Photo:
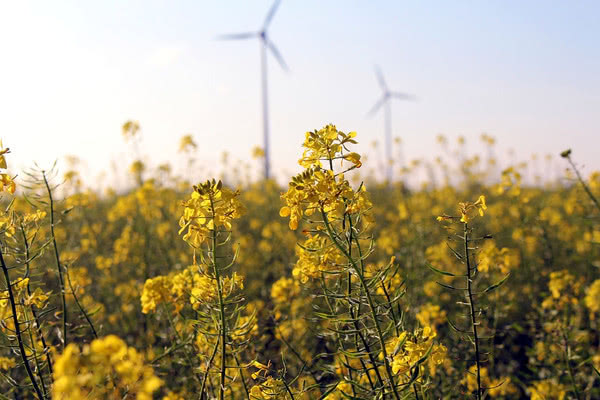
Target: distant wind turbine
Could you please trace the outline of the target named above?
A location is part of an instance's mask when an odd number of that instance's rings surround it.
[[[415,101],[416,97],[412,95],[393,91],[390,91],[385,81],[382,73],[379,67],[375,66],[375,71],[379,85],[383,93],[382,96],[375,104],[367,114],[367,116],[372,116],[384,105],[384,120],[385,124],[384,128],[385,132],[386,172],[386,178],[390,184],[392,180],[392,137],[391,114],[391,107],[390,100],[394,98],[397,99]]]
[[[270,177],[270,156],[269,133],[268,106],[268,91],[267,68],[267,51],[270,51],[283,69],[288,72],[288,68],[279,51],[274,44],[269,38],[267,34],[267,30],[280,4],[280,0],[275,0],[266,16],[263,24],[261,28],[258,32],[247,32],[232,34],[227,34],[217,37],[222,40],[243,40],[255,38],[259,38],[261,45],[261,69],[262,91],[264,149],[264,174],[266,180]]]

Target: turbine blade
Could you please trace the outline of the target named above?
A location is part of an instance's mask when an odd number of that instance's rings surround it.
[[[266,39],[265,38],[264,42],[268,49],[269,49],[280,65],[286,72],[290,70],[289,69],[282,56],[278,49],[275,46],[270,40]]]
[[[243,32],[245,33],[224,34],[217,37],[218,40],[240,40],[249,39],[257,36],[257,33],[253,32]]]
[[[390,96],[394,98],[400,99],[404,100],[415,101],[417,100],[416,96],[413,95],[400,92],[390,92]]]
[[[379,99],[367,114],[367,117],[369,117],[373,115],[385,102],[387,99],[387,97],[386,96],[382,96],[380,100]]]
[[[281,1],[282,0],[275,0],[274,4],[271,7],[268,13],[267,14],[263,24],[263,30],[267,30],[266,29],[270,24],[278,8]]]
[[[380,86],[383,91],[387,91],[387,86],[383,76],[383,74],[379,66],[375,65],[375,71],[377,78],[378,82]]]

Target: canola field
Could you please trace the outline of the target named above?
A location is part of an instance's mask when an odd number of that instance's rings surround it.
[[[575,154],[567,150],[556,157],[563,165],[564,176],[550,183],[525,183],[523,163],[502,169],[485,157],[464,157],[458,169],[439,164],[443,179],[420,187],[378,182],[361,171],[364,158],[353,149],[361,136],[329,125],[307,133],[298,155],[302,171],[282,187],[273,180],[235,183],[217,179],[192,182],[174,177],[167,166],[151,171],[139,160],[130,169],[137,185],[128,190],[100,192],[83,188],[78,171],[35,170],[10,174],[11,152],[0,145],[0,188],[3,196],[0,217],[0,399],[136,399],[140,400],[237,399],[600,399],[600,173],[586,173],[577,167]],[[132,122],[123,125],[125,136],[134,136],[139,128]],[[196,145],[189,136],[182,141],[182,149],[192,151]],[[417,162],[404,170],[406,177],[419,167]]]

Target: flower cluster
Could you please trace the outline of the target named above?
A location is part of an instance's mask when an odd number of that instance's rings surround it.
[[[505,274],[516,268],[520,262],[520,257],[518,252],[513,249],[510,249],[505,247],[498,249],[494,240],[486,240],[478,254],[478,270],[484,272],[490,272],[498,269],[501,273]]]
[[[563,269],[564,270],[555,271],[550,273],[550,279],[548,283],[548,288],[551,294],[542,303],[542,307],[546,309],[552,309],[556,310],[563,309],[571,305],[575,305],[579,302],[578,298],[581,291],[581,282],[567,270]]]
[[[467,224],[475,215],[483,216],[486,209],[487,211],[487,206],[485,196],[480,195],[478,199],[474,202],[459,202],[458,206],[458,210],[460,214],[460,222]],[[446,215],[442,215],[437,217],[437,221],[451,220],[455,218],[451,216]]]
[[[233,191],[223,186],[221,181],[212,180],[196,186],[189,199],[183,203],[184,211],[179,223],[180,227],[180,234],[187,230],[183,237],[186,242],[193,247],[198,248],[209,237],[210,233],[215,231],[222,227],[227,230],[231,228],[231,220],[238,218],[245,212],[245,209],[238,199],[239,191]]]
[[[348,161],[353,165],[345,171],[361,167],[360,156],[356,153],[348,152],[346,145],[350,143],[356,144],[354,131],[349,134],[338,131],[334,125],[328,125],[320,130],[306,133],[306,138],[303,146],[305,150],[299,164],[306,168],[303,172],[293,177],[289,184],[289,188],[281,197],[285,204],[280,211],[280,217],[290,217],[289,226],[292,230],[297,229],[299,220],[304,216],[310,216],[317,212],[327,213],[332,218],[342,219],[344,214],[357,213],[364,213],[365,219],[371,219],[368,211],[373,206],[363,184],[357,192],[351,188],[343,173],[334,173],[334,161],[339,159]],[[323,166],[322,161],[327,161],[326,170]]]
[[[310,237],[303,243],[302,247],[297,248],[298,259],[292,272],[294,276],[299,279],[302,283],[306,283],[310,279],[319,279],[323,273],[338,273],[344,270],[340,267],[346,262],[345,258],[337,248],[333,246],[326,237],[317,234]]]
[[[290,217],[289,225],[290,229],[295,230],[298,226],[298,222],[304,215],[309,216],[321,210],[327,213],[332,213],[339,216],[344,213],[346,201],[352,198],[354,194],[348,183],[341,174],[337,175],[331,170],[325,170],[320,167],[311,167],[293,178],[286,193],[282,194],[281,198],[285,202],[286,206],[282,207],[280,211],[280,216],[285,217]]]
[[[351,132],[347,134],[338,130],[335,125],[330,124],[321,129],[310,132],[306,132],[303,146],[305,149],[302,157],[299,161],[300,165],[306,168],[315,167],[322,167],[322,161],[330,163],[337,159],[347,160],[353,164],[353,168],[357,168],[361,166],[360,155],[349,151],[346,147],[349,143],[354,144],[358,143],[353,139],[356,135],[356,132]]]
[[[285,385],[281,379],[276,379],[272,377],[267,377],[265,381],[259,384],[255,385],[250,389],[250,393],[251,399],[262,400],[269,400],[288,399],[288,397]]]
[[[596,314],[600,312],[600,279],[596,279],[586,290],[586,294],[584,300],[585,305],[586,305],[592,314],[593,319]]]
[[[480,377],[482,386],[487,388],[487,392],[490,397],[509,396],[512,398],[518,394],[518,390],[516,386],[511,383],[511,379],[507,377],[499,378],[496,379],[490,378],[487,367],[483,367],[480,371]],[[472,365],[466,373],[465,378],[463,378],[462,383],[466,385],[469,392],[475,392],[477,389],[477,370],[476,365]]]
[[[69,344],[55,362],[53,375],[54,381],[52,389],[53,397],[59,400],[82,400],[92,398],[134,398],[138,400],[152,400],[154,392],[162,386],[163,382],[155,376],[152,367],[145,364],[143,356],[133,348],[127,346],[123,340],[116,336],[112,335],[92,341],[81,349],[75,344]]]
[[[167,276],[159,276],[146,280],[141,294],[142,313],[150,313],[156,311],[156,307],[161,304],[173,304],[176,310],[182,309],[186,304],[190,304],[196,310],[204,304],[217,302],[218,297],[217,286],[214,278],[206,274],[200,272],[198,266],[190,266],[181,272]],[[227,297],[235,291],[243,289],[243,277],[234,272],[231,277],[227,276],[222,279],[223,297]]]
[[[565,385],[559,383],[552,379],[546,379],[534,383],[529,389],[531,395],[530,400],[562,400],[566,398],[567,390]]]
[[[14,194],[16,190],[16,185],[14,181],[7,172],[2,172],[0,175],[0,192],[6,191],[11,194]],[[5,155],[10,152],[10,148],[3,148],[1,140],[0,143],[0,169],[7,170],[7,165]]]
[[[446,361],[447,357],[447,350],[445,346],[441,344],[433,343],[437,333],[431,327],[427,326],[425,328],[417,330],[413,335],[405,331],[400,333],[400,335],[392,339],[386,344],[386,348],[390,357],[392,358],[391,366],[394,374],[401,375],[404,380],[409,381],[413,368],[420,368],[419,362],[425,358],[431,375],[435,375],[437,367]]]

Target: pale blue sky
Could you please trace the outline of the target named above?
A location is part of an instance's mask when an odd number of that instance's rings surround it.
[[[474,143],[483,131],[497,137],[500,149],[515,148],[519,156],[554,154],[572,146],[575,158],[586,165],[586,171],[600,168],[599,154],[600,66],[600,3],[595,1],[439,1],[435,2],[283,0],[269,32],[292,70],[286,75],[271,57],[269,66],[273,165],[279,176],[294,172],[304,132],[333,121],[340,129],[357,131],[362,151],[374,140],[383,141],[383,120],[380,114],[368,120],[365,115],[380,94],[372,67],[380,64],[390,88],[417,95],[418,102],[396,102],[392,107],[394,136],[402,136],[408,159],[438,154],[434,138],[441,132],[452,138],[461,134]],[[259,29],[271,0],[233,1],[78,1],[0,2],[0,136],[12,150],[13,165],[27,166],[34,160],[44,163],[70,153],[86,159],[92,172],[108,168],[111,159],[125,164],[127,147],[123,142],[119,128],[126,119],[139,119],[145,136],[141,147],[157,163],[175,159],[180,136],[191,132],[199,145],[198,155],[208,163],[216,161],[225,149],[235,157],[248,158],[252,147],[262,144],[258,41],[226,42],[213,40],[218,34]]]

